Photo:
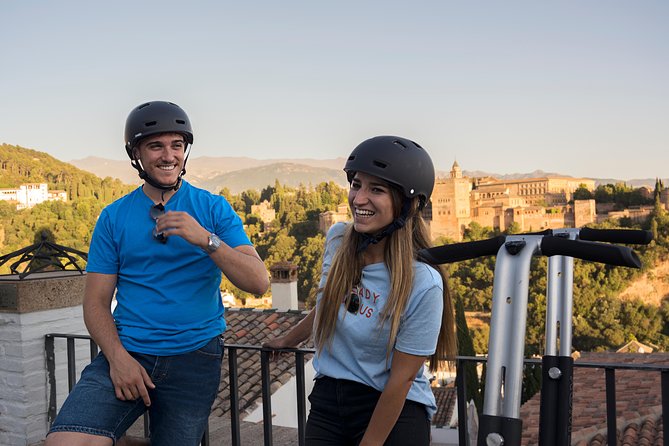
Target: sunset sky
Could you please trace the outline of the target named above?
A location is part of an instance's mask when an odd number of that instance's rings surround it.
[[[245,156],[257,158],[334,158],[347,156],[357,143],[377,134],[395,134],[411,138],[428,149],[438,169],[447,171],[456,159],[463,169],[503,174],[543,170],[567,175],[624,179],[669,177],[669,2],[663,1],[401,1],[249,1],[38,1],[0,2],[0,141],[46,152],[66,162],[91,155],[123,160],[123,126],[128,112],[143,101],[173,100],[188,112],[196,132],[192,156]]]

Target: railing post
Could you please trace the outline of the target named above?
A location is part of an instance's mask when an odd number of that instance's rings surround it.
[[[49,396],[47,418],[50,427],[55,419],[57,412],[57,405],[55,369],[55,358],[54,337],[49,335],[45,336],[45,344],[46,362],[47,374],[49,389]]]
[[[71,392],[74,387],[76,383],[76,363],[74,338],[68,336],[67,341],[67,362],[68,366],[67,369],[69,392]]]
[[[210,446],[209,435],[209,424],[207,423],[201,442],[201,446]]]
[[[230,403],[230,407],[232,446],[241,446],[240,433],[239,404],[238,385],[237,349],[237,348],[227,346],[228,350],[229,374]]]
[[[306,407],[305,400],[306,394],[305,383],[304,352],[298,350],[295,355],[296,376],[297,398],[297,417],[298,439],[298,446],[305,446],[306,442],[305,436],[306,414]]]
[[[91,362],[94,360],[98,353],[98,347],[94,340],[91,337],[90,342],[90,356]]]
[[[263,414],[264,442],[264,446],[272,446],[272,421],[271,398],[271,389],[269,359],[270,351],[265,350],[261,350],[261,370],[262,392]]]
[[[465,446],[469,446],[467,410],[465,368],[465,363],[466,361],[458,357],[456,361],[456,377],[457,399],[458,423],[458,432],[459,444]]]
[[[663,442],[664,446],[669,446],[669,370],[662,370],[661,373],[661,392],[662,398],[661,402],[662,406],[662,420],[664,436]]]
[[[617,445],[617,432],[616,409],[615,371],[615,368],[605,368],[606,396],[607,418],[607,444],[612,445]]]

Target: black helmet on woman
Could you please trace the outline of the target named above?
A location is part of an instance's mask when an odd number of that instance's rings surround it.
[[[363,240],[358,249],[358,253],[371,244],[377,243],[382,239],[405,225],[409,212],[411,200],[415,197],[419,197],[418,211],[423,209],[430,197],[434,187],[435,173],[432,161],[426,150],[413,141],[398,136],[377,136],[364,141],[355,148],[348,158],[344,170],[350,183],[357,172],[361,172],[376,176],[398,187],[404,194],[406,198],[399,216],[387,227],[378,233],[373,235],[362,234]]]
[[[405,138],[394,136],[377,136],[364,141],[355,148],[349,157],[344,168],[349,184],[356,172],[362,172],[376,176],[389,182],[399,187],[407,198],[420,197],[419,210],[425,206],[430,197],[434,187],[435,173],[432,161],[429,155],[419,144]]]
[[[125,128],[125,148],[133,166],[137,169],[141,178],[153,186],[163,190],[178,189],[181,183],[182,176],[186,173],[185,167],[193,140],[193,133],[189,118],[183,109],[172,102],[160,101],[153,101],[139,105],[131,111],[127,118]],[[163,133],[177,133],[183,135],[186,146],[183,166],[176,183],[169,186],[161,185],[151,178],[144,170],[139,160],[134,157],[133,150],[141,140],[149,136]]]

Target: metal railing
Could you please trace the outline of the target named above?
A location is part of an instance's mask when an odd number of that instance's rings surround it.
[[[272,446],[272,422],[270,364],[270,355],[272,351],[258,346],[227,344],[225,346],[229,369],[231,438],[228,444],[235,446],[241,446],[240,427],[238,356],[238,350],[257,351],[260,355],[263,416],[263,433],[265,446]],[[669,365],[658,365],[619,363],[576,362],[573,367],[605,369],[607,439],[616,439],[607,443],[616,445],[617,434],[615,376],[616,370],[636,370],[650,373],[655,372],[661,374],[661,389],[662,423],[664,427],[664,445],[669,446],[669,438],[666,434],[669,423]],[[45,344],[49,390],[48,421],[52,424],[57,412],[55,338],[65,338],[67,345],[67,372],[68,390],[71,391],[76,382],[77,372],[76,368],[75,339],[88,341],[91,361],[98,353],[98,347],[90,337],[85,335],[57,334],[46,334]],[[296,367],[297,427],[298,445],[305,446],[306,405],[305,374],[305,355],[315,352],[311,349],[287,349],[281,351],[294,354]],[[456,362],[456,377],[459,445],[469,445],[466,409],[466,386],[464,368],[467,363],[485,363],[487,358],[477,357],[458,356]],[[525,359],[525,365],[541,366],[541,359]],[[210,441],[208,428],[202,440],[201,446],[209,446]],[[144,435],[148,437],[148,423],[145,415],[144,424]]]
[[[606,419],[607,444],[612,445],[618,444],[618,436],[616,410],[616,397],[615,374],[617,370],[633,370],[650,373],[654,372],[660,373],[662,417],[662,423],[664,435],[663,446],[669,446],[669,438],[666,434],[669,423],[669,365],[596,362],[574,362],[573,367],[580,368],[603,369],[605,373]],[[470,445],[470,440],[468,436],[466,407],[467,401],[466,397],[465,364],[470,363],[486,363],[488,358],[480,357],[458,356],[456,363],[457,370],[456,377],[459,445]],[[524,359],[525,366],[542,366],[542,359]]]
[[[272,424],[270,362],[270,355],[272,351],[258,346],[226,344],[224,348],[228,359],[230,395],[231,442],[226,444],[241,446],[241,426],[239,401],[238,356],[238,350],[247,350],[256,351],[260,354],[263,416],[264,446],[272,446]],[[77,378],[76,340],[85,341],[89,344],[89,352],[91,361],[96,357],[99,351],[97,344],[87,335],[51,333],[45,336],[45,346],[47,377],[49,385],[49,396],[47,418],[50,426],[56,418],[58,405],[57,396],[56,359],[55,339],[64,338],[66,342],[68,394],[74,388]],[[302,446],[306,445],[304,435],[306,423],[305,355],[315,352],[311,349],[286,349],[280,351],[294,354],[297,392],[297,425],[298,445]],[[207,427],[200,446],[210,446],[209,427]],[[148,438],[149,432],[148,417],[145,412],[144,419],[144,435]]]

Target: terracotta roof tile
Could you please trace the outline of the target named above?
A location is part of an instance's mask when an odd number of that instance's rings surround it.
[[[456,408],[457,400],[457,390],[452,384],[445,387],[433,387],[432,390],[436,400],[437,408],[438,408],[432,420],[432,425],[439,427],[447,427]]]

